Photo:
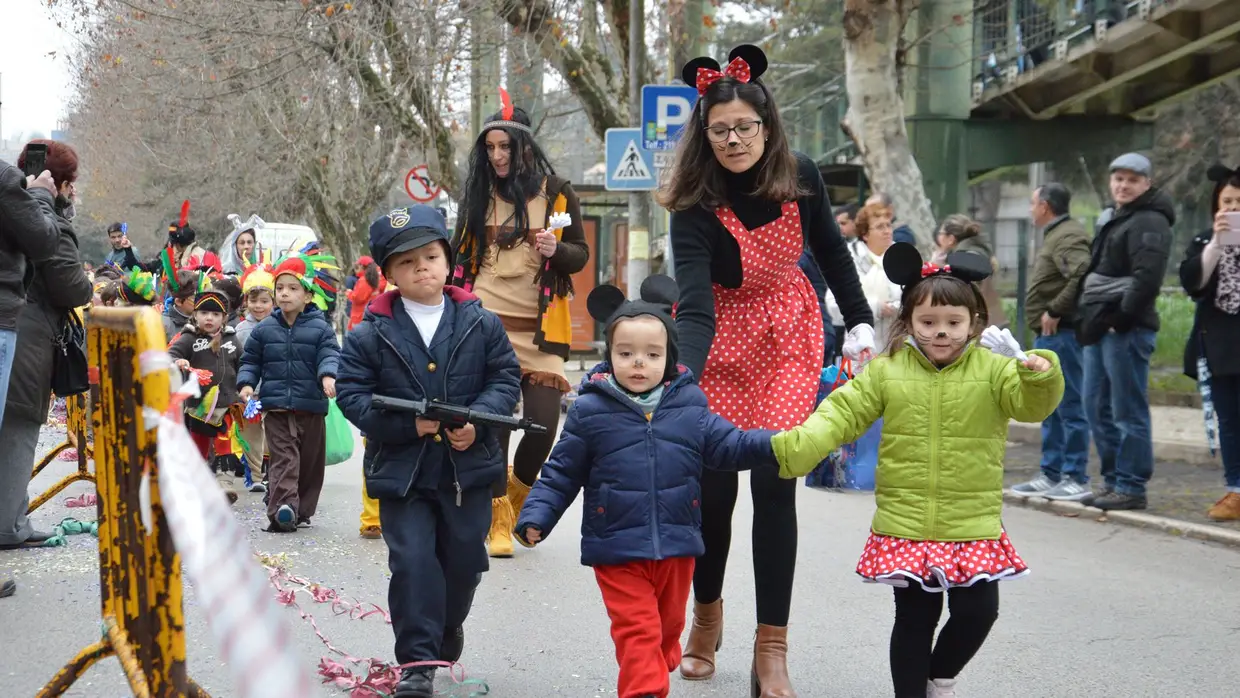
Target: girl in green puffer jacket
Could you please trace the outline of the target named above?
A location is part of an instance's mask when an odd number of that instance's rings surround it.
[[[884,421],[876,478],[877,509],[867,545],[855,571],[865,580],[895,585],[896,621],[891,640],[892,677],[897,698],[954,696],[955,678],[981,646],[998,614],[998,580],[1020,578],[1028,571],[1001,525],[1003,463],[1009,421],[1040,422],[1052,413],[1062,397],[1064,382],[1056,354],[1045,350],[1022,355],[1014,342],[976,341],[988,323],[985,303],[977,284],[992,272],[987,261],[975,255],[952,253],[942,267],[923,262],[915,247],[897,242],[884,256],[884,269],[892,281],[903,286],[900,316],[887,351],[834,393],[801,426],[772,437],[782,477],[793,478],[807,474],[832,451],[860,437],[880,416]],[[943,601],[943,591],[949,598],[951,616],[933,643]]]

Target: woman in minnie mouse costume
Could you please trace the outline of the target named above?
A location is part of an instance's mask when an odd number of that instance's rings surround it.
[[[798,262],[807,246],[839,303],[849,331],[843,353],[860,361],[875,351],[872,315],[832,211],[821,176],[813,161],[790,150],[773,97],[760,79],[768,60],[758,47],[744,45],[732,50],[726,70],[711,58],[695,58],[684,67],[682,77],[700,93],[692,124],[679,142],[673,171],[659,195],[659,203],[672,212],[670,230],[676,276],[682,294],[676,317],[681,343],[681,362],[698,375],[712,411],[742,428],[789,428],[800,424],[812,411],[823,360],[823,325],[818,298]],[[780,481],[772,472],[755,469],[751,477],[757,628],[752,669],[755,697],[784,698],[795,696],[786,668],[786,639],[797,546],[796,482]],[[722,641],[722,588],[731,535],[731,517],[738,491],[738,475],[707,470],[702,479],[702,530],[706,552],[697,562],[694,577],[694,619],[679,672],[688,680],[710,679],[715,673],[715,654]]]
[[[865,580],[895,586],[895,622],[890,641],[891,671],[896,698],[954,698],[957,676],[982,646],[999,614],[998,581],[1019,578],[1028,572],[1002,525],[1004,455],[1010,420],[1039,423],[1053,412],[1062,398],[1065,384],[1056,354],[1043,349],[1024,353],[1008,331],[990,327],[979,282],[991,275],[990,260],[970,253],[952,252],[943,267],[923,262],[915,247],[899,242],[884,255],[884,269],[890,280],[902,286],[901,310],[887,351],[855,378],[833,392],[803,424],[771,439],[783,478],[807,475],[827,453],[859,437],[881,417],[883,425],[875,491],[877,510],[856,572]],[[946,595],[951,616],[934,639]]]

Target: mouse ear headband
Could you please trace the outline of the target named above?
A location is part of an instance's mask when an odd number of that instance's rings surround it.
[[[675,280],[665,275],[651,275],[644,280],[640,289],[640,299],[630,301],[626,299],[623,291],[614,285],[605,285],[597,287],[591,291],[587,299],[587,308],[590,315],[598,322],[608,325],[616,318],[627,315],[652,314],[665,314],[670,318],[674,318],[675,306],[679,299],[679,287]]]
[[[1206,175],[1208,180],[1212,182],[1221,184],[1235,177],[1240,177],[1240,168],[1231,169],[1220,163],[1216,163],[1208,168]]]
[[[916,247],[907,243],[895,243],[886,252],[883,257],[884,272],[892,282],[903,287],[906,293],[915,285],[925,279],[941,275],[945,275],[970,284],[979,282],[990,276],[993,270],[989,259],[969,252],[950,252],[942,266],[924,260]]]
[[[768,66],[767,58],[761,48],[750,44],[743,44],[730,51],[728,65],[722,69],[715,59],[708,57],[699,57],[691,60],[682,68],[682,78],[687,85],[695,86],[700,96],[705,94],[711,85],[725,78],[730,78],[741,83],[749,83],[764,74]]]

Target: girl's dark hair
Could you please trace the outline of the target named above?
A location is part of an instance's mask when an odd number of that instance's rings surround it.
[[[200,276],[200,273],[192,270],[179,270],[176,275],[176,279],[179,289],[172,294],[175,301],[183,301],[196,295]]]
[[[379,286],[380,276],[378,265],[372,262],[365,267],[363,274],[366,281],[371,287],[373,291],[377,291]]]
[[[230,308],[237,309],[240,307],[243,294],[241,285],[238,279],[233,276],[225,276],[213,282],[213,287],[224,294],[229,299]]]
[[[892,356],[905,345],[906,340],[912,333],[912,316],[914,309],[930,298],[932,306],[951,306],[967,308],[974,322],[970,330],[969,342],[975,340],[987,325],[989,320],[985,301],[977,285],[945,274],[936,274],[905,288],[901,300],[900,314],[891,329],[891,335],[886,352]]]
[[[952,214],[945,218],[939,228],[939,233],[953,236],[958,242],[979,236],[983,230],[980,223],[963,214]]]
[[[104,265],[95,272],[95,276],[96,280],[116,280],[121,278],[122,274],[120,270],[114,266],[110,265]]]
[[[788,202],[808,193],[799,181],[797,160],[789,145],[777,107],[767,87],[757,78],[745,84],[731,77],[725,77],[713,83],[695,104],[693,117],[687,125],[676,148],[674,162],[670,172],[664,179],[656,195],[656,202],[670,211],[684,211],[700,205],[711,210],[729,202],[724,168],[720,165],[706,136],[709,114],[714,106],[739,99],[755,110],[768,136],[763,154],[754,167],[758,169],[754,196],[771,201]]]
[[[514,247],[525,238],[532,227],[524,204],[541,193],[544,179],[556,173],[531,134],[517,128],[497,127],[484,130],[479,134],[469,155],[469,167],[463,191],[453,247],[459,249],[466,234],[474,239],[472,247],[473,261],[480,264],[488,248],[486,226],[493,195],[513,203],[514,215],[512,219],[500,224],[511,223],[512,230],[498,239],[498,244],[504,248]],[[488,133],[499,129],[509,136],[510,166],[508,177],[497,177],[487,155],[486,137]],[[511,120],[530,127],[531,119],[521,108],[514,108]],[[502,120],[503,114],[498,112],[487,118],[487,122]],[[541,226],[541,221],[533,224]]]
[[[261,293],[266,293],[274,299],[274,295],[270,289],[263,287],[255,287],[246,295],[248,300],[253,300],[258,298]]]

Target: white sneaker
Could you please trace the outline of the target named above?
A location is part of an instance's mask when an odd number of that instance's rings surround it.
[[[1051,481],[1046,475],[1042,474],[1032,481],[1014,486],[1011,490],[1014,494],[1024,497],[1041,496],[1046,492],[1056,487],[1058,483]]]
[[[1091,489],[1077,482],[1069,477],[1064,479],[1054,487],[1040,495],[1047,499],[1059,501],[1080,501],[1092,495]]]
[[[927,682],[927,698],[955,698],[956,694],[954,690],[956,679],[934,679]]]

